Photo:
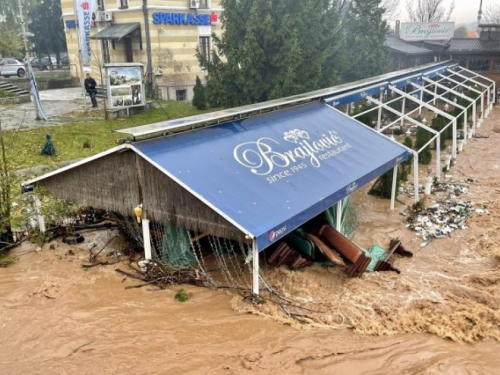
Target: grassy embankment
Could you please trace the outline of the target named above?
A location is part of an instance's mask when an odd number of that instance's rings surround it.
[[[118,145],[120,140],[126,138],[126,134],[116,133],[111,131],[125,128],[158,122],[170,119],[180,118],[203,113],[187,103],[177,102],[162,102],[163,109],[157,108],[126,118],[114,120],[105,120],[98,118],[89,118],[88,115],[103,116],[100,112],[76,113],[67,118],[67,124],[60,126],[45,126],[35,129],[19,131],[4,131],[3,134],[6,147],[6,154],[11,174],[11,185],[12,201],[16,203],[12,213],[12,225],[17,226],[23,219],[23,213],[26,208],[21,195],[20,184],[24,181],[35,176],[58,168],[64,162],[88,157]],[[54,156],[44,156],[39,153],[45,141],[46,134],[51,134],[53,143],[58,153]],[[18,173],[21,169],[23,173]]]

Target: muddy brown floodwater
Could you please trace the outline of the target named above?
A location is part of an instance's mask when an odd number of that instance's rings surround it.
[[[184,304],[173,299],[177,288],[161,291],[152,288],[124,289],[135,282],[125,280],[110,267],[96,267],[85,272],[81,267],[88,255],[86,248],[71,248],[61,243],[54,243],[55,251],[45,245],[42,252],[33,252],[36,246],[25,244],[14,252],[21,260],[12,267],[0,270],[0,374],[246,374],[497,374],[500,367],[500,318],[498,312],[500,305],[500,111],[497,107],[478,133],[491,135],[489,139],[472,139],[451,172],[455,179],[478,178],[477,182],[470,185],[470,194],[461,197],[489,210],[489,215],[476,215],[468,221],[468,230],[454,232],[450,238],[436,240],[420,250],[421,240],[404,227],[404,218],[387,210],[388,203],[359,193],[355,197],[362,223],[354,241],[366,246],[376,243],[384,246],[390,237],[399,237],[416,255],[410,259],[397,259],[396,264],[403,274],[386,273],[366,274],[361,279],[347,280],[338,269],[317,267],[293,273],[283,269],[265,271],[266,280],[283,292],[330,314],[309,314],[310,324],[304,326],[289,318],[271,304],[255,307],[229,292],[186,286],[192,298]]]

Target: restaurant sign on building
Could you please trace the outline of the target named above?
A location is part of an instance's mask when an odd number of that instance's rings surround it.
[[[454,37],[455,24],[452,22],[433,22],[431,23],[402,23],[401,25],[400,38],[406,41],[417,41],[440,40],[448,40]]]

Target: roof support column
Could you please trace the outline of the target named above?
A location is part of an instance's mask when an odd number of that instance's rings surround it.
[[[419,97],[420,101],[424,102],[423,101],[423,96],[424,92],[421,88],[420,91],[420,95]],[[421,105],[419,105],[419,116],[422,115],[422,110],[423,106]]]
[[[377,131],[379,131],[381,126],[382,114],[382,106],[379,106],[378,116],[377,125]],[[380,102],[383,102],[383,92],[381,92],[379,98]]]
[[[259,295],[260,288],[259,287],[259,254],[257,246],[257,240],[253,238],[252,245],[252,260],[253,264],[252,271],[253,280],[252,284],[253,292],[254,295]]]
[[[393,177],[391,195],[391,204],[390,208],[393,212],[395,209],[395,200],[396,196],[397,182],[398,166],[396,165],[393,170]]]
[[[401,111],[402,115],[400,124],[402,128],[404,125],[405,108],[406,104],[406,98],[404,95],[402,103],[402,109]]]
[[[145,257],[146,260],[151,260],[152,258],[151,244],[150,225],[150,220],[149,220],[145,218],[141,220],[143,221],[142,222],[143,238],[143,242]]]
[[[336,222],[336,230],[340,233],[342,233],[342,218],[343,204],[343,200],[341,200],[337,202]]]
[[[419,203],[419,157],[418,153],[415,153],[414,156],[414,168],[413,166],[414,172],[414,187],[415,199],[415,203]]]
[[[41,233],[45,233],[46,231],[45,220],[44,216],[41,213],[41,202],[39,197],[37,196],[35,196],[35,209],[38,225],[39,229]]]

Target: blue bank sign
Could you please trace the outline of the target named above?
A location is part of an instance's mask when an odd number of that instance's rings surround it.
[[[216,13],[208,14],[203,14],[169,13],[156,12],[152,14],[154,24],[182,25],[211,25],[218,22],[217,21],[218,18]]]

